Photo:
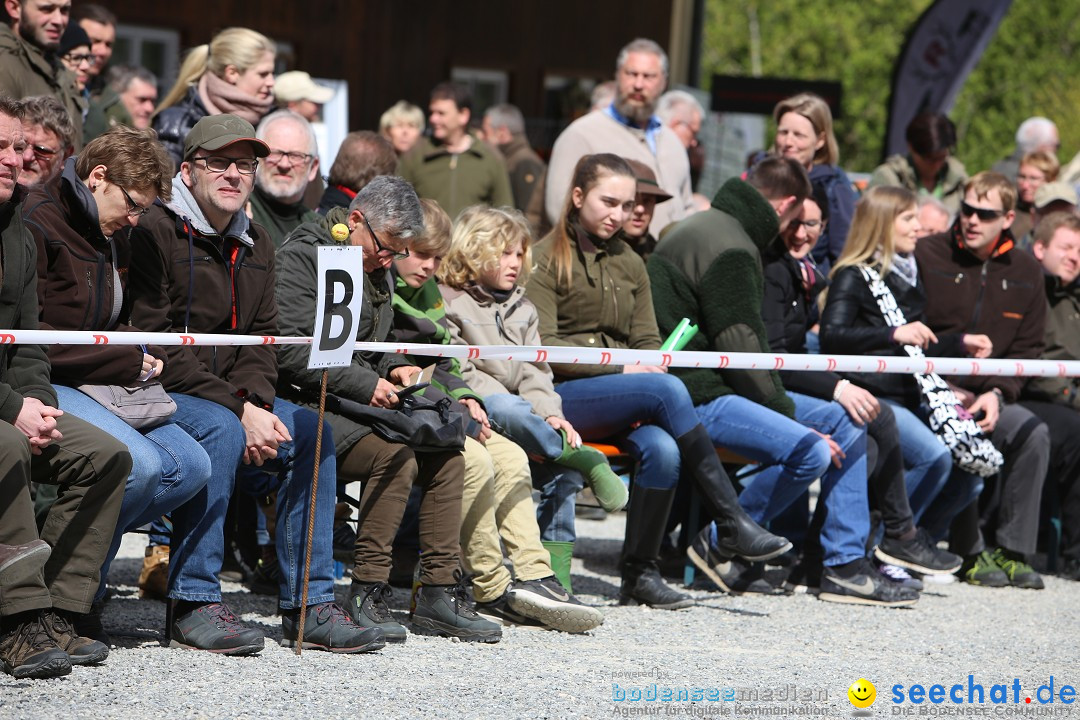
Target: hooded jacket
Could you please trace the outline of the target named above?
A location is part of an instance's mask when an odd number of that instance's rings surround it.
[[[23,224],[18,187],[15,197],[0,206],[0,256],[2,263],[0,270],[0,327],[15,330],[38,330],[38,315],[36,253],[34,240]],[[0,420],[13,424],[22,408],[24,398],[33,397],[52,407],[57,407],[56,393],[50,382],[50,366],[44,345],[1,343],[0,348]]]
[[[1074,282],[1066,287],[1057,276],[1045,274],[1045,295],[1048,302],[1048,313],[1046,325],[1044,359],[1051,360],[1071,361],[1080,359],[1080,284]],[[1033,377],[1028,380],[1023,392],[1025,398],[1065,405],[1080,411],[1080,377]]]
[[[523,286],[516,285],[505,300],[496,299],[487,289],[471,283],[462,290],[440,286],[446,305],[446,316],[454,344],[479,345],[540,345],[539,320],[535,307],[526,297]],[[561,399],[554,389],[551,368],[546,362],[520,362],[492,359],[463,360],[463,375],[468,385],[484,397],[496,394],[516,394],[529,402],[535,414],[543,418],[552,416],[563,417]]]
[[[92,330],[130,331],[135,329],[123,321],[130,308],[125,292],[131,253],[128,228],[116,232],[111,241],[101,233],[96,201],[89,190],[76,174],[74,158],[69,158],[61,175],[49,182],[31,189],[23,206],[24,222],[36,241],[37,251],[38,293],[42,329],[87,331]],[[60,384],[76,386],[83,383],[134,384],[141,373],[144,350],[132,345],[51,345],[48,351],[52,367],[52,380]],[[167,358],[166,350],[154,347],[146,349],[153,357]]]
[[[281,334],[287,336],[312,336],[316,314],[318,247],[341,245],[332,236],[330,230],[336,223],[347,224],[348,212],[345,208],[335,208],[317,222],[304,223],[289,235],[278,252],[278,275],[276,291],[279,301]],[[365,405],[369,404],[379,379],[386,379],[393,368],[411,364],[404,356],[392,353],[355,351],[349,366],[328,368],[328,392]],[[394,341],[391,274],[386,270],[380,269],[364,275],[363,302],[356,340],[371,342]],[[319,395],[322,371],[307,368],[310,349],[307,345],[285,345],[280,348],[279,361],[280,370],[279,389],[283,397],[311,407],[310,399]],[[370,432],[370,428],[329,411],[326,416],[332,428],[338,456],[345,455],[355,442]]]
[[[278,310],[274,295],[274,246],[264,228],[251,223],[242,210],[234,214],[227,228],[220,234],[211,226],[179,174],[173,178],[173,199],[166,207],[157,202],[131,234],[132,255],[129,288],[132,299],[131,324],[148,332],[205,333],[272,336],[278,334]],[[277,374],[275,348],[269,345],[252,346],[168,346],[168,365],[160,380],[167,391],[188,394],[225,405],[241,418],[245,401],[272,410]]]
[[[77,88],[75,75],[66,69],[53,54],[45,55],[39,48],[19,37],[7,21],[0,24],[0,94],[16,99],[39,95],[53,96],[61,102],[72,119],[75,132],[72,142],[77,153],[82,147],[82,120],[87,104]]]
[[[687,346],[686,350],[725,352],[771,352],[762,313],[764,287],[762,253],[779,233],[779,221],[775,209],[754,187],[737,178],[727,181],[716,194],[711,208],[683,220],[662,239],[647,263],[661,336],[668,336],[685,316],[700,329]],[[672,372],[683,379],[696,406],[732,392],[792,418],[795,408],[775,371],[724,369],[672,368]]]

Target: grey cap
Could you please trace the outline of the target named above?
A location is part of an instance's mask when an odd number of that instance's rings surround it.
[[[1078,205],[1078,195],[1075,189],[1069,183],[1058,181],[1043,184],[1036,190],[1034,198],[1034,204],[1036,208],[1041,209],[1053,202],[1058,201],[1062,201],[1074,205]]]
[[[184,158],[188,159],[198,149],[213,151],[219,150],[238,142],[246,142],[250,144],[256,157],[263,158],[271,152],[266,144],[255,137],[255,130],[249,122],[235,115],[229,114],[219,114],[204,117],[198,121],[185,137],[184,150]]]

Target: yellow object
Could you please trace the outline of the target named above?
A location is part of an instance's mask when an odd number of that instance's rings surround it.
[[[331,227],[331,234],[334,240],[341,242],[350,236],[350,232],[347,226],[341,223],[337,223]]]
[[[848,689],[848,697],[853,706],[857,708],[864,709],[869,707],[876,701],[876,688],[870,681],[860,678],[851,685]]]

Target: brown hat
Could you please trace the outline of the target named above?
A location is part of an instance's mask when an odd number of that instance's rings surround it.
[[[656,196],[658,204],[674,197],[660,188],[657,181],[655,172],[647,165],[637,160],[626,158],[627,162],[633,171],[637,184],[637,193]]]
[[[249,122],[235,115],[229,114],[219,114],[204,117],[198,121],[185,137],[184,150],[184,158],[188,159],[199,148],[211,151],[219,150],[238,142],[246,142],[250,144],[256,157],[263,158],[271,152],[266,144],[255,137],[255,130]]]

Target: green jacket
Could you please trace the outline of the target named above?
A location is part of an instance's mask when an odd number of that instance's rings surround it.
[[[319,245],[338,245],[329,232],[332,225],[348,222],[346,208],[335,208],[317,222],[303,224],[286,239],[276,256],[277,272],[276,296],[279,306],[278,324],[282,336],[309,336],[313,335],[317,298],[317,258]],[[370,403],[378,379],[387,377],[392,368],[412,364],[402,355],[356,351],[349,366],[329,368],[328,393],[364,404]],[[362,312],[356,337],[358,341],[393,341],[392,285],[389,272],[381,270],[365,274]],[[307,368],[310,345],[281,345],[278,357],[278,392],[280,396],[308,407],[317,407],[322,371]],[[372,430],[347,418],[328,412],[326,417],[332,428],[338,456],[345,455],[356,442]]]
[[[434,278],[430,279],[418,288],[412,288],[398,277],[395,281],[395,291],[392,301],[394,313],[394,329],[396,338],[402,342],[414,343],[451,344],[452,340],[447,321],[443,297]],[[461,363],[457,358],[444,357],[435,359],[435,369],[432,379],[432,384],[456,400],[472,398],[482,403],[482,398],[470,388],[463,378]],[[405,355],[411,362],[422,367],[432,363],[433,358]]]
[[[968,177],[965,167],[957,158],[949,156],[939,176],[937,187],[933,193],[928,193],[918,180],[916,172],[908,156],[897,154],[887,158],[886,162],[875,169],[868,184],[868,188],[882,185],[904,187],[918,194],[932,194],[939,198],[953,213],[958,213],[964,193],[963,189]]]
[[[15,330],[38,330],[38,313],[36,251],[35,240],[23,224],[20,201],[12,200],[0,206],[0,238],[2,265],[0,269],[0,328]],[[24,397],[33,397],[52,407],[57,407],[57,398],[50,382],[50,366],[44,346],[38,345],[1,343],[0,348],[0,420],[13,424],[22,408]]]
[[[661,341],[657,328],[649,279],[643,260],[618,236],[594,247],[585,237],[571,238],[572,274],[570,284],[557,277],[552,251],[555,236],[552,232],[533,248],[534,268],[526,283],[526,296],[535,305],[539,319],[539,332],[544,345],[597,348],[658,349]],[[622,372],[622,365],[551,364],[556,381]]]
[[[133,127],[133,120],[117,93],[110,87],[106,86],[102,93],[96,97],[92,97],[83,130],[84,141],[88,142],[117,126]]]
[[[1045,275],[1045,286],[1049,309],[1046,320],[1044,359],[1066,361],[1080,360],[1080,285],[1074,283],[1067,287],[1063,286],[1059,278],[1052,275]],[[1031,377],[1021,393],[1025,398],[1065,405],[1080,411],[1080,377]]]
[[[412,150],[401,158],[398,167],[398,174],[413,184],[419,197],[434,199],[453,219],[469,205],[480,204],[492,206],[513,206],[514,201],[506,168],[489,146],[474,137],[469,149],[459,154],[452,154],[428,137],[423,137]]]
[[[761,253],[780,231],[776,211],[757,190],[742,180],[732,178],[718,191],[709,210],[694,215],[679,223],[660,241],[647,263],[652,284],[656,315],[661,334],[669,335],[684,316],[699,326],[699,332],[685,350],[725,352],[771,352],[762,315],[764,285]],[[696,406],[732,392],[792,418],[795,407],[785,391],[777,372],[735,369],[672,368],[672,372],[683,379]]]
[[[47,56],[36,47],[19,37],[7,23],[0,23],[0,94],[16,99],[39,95],[49,95],[57,98],[66,108],[76,129],[73,144],[77,153],[82,147],[83,112],[87,105],[77,89],[75,75],[62,66],[59,60],[51,55]]]

